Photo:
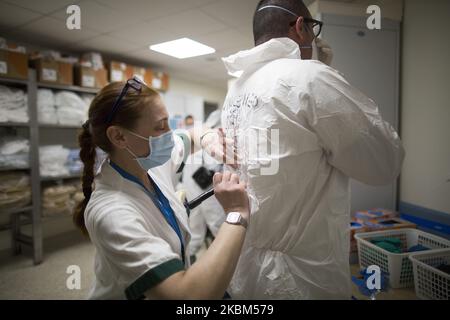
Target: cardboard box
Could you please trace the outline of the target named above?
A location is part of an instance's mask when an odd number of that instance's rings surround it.
[[[38,59],[33,61],[33,65],[36,67],[37,77],[39,82],[57,83],[58,82],[58,78],[59,66],[58,62],[54,60],[48,60]]]
[[[96,88],[102,88],[109,84],[108,77],[108,70],[106,69],[97,69],[99,70],[94,70],[95,78]]]
[[[64,85],[73,85],[73,64],[62,62],[57,62],[59,66],[58,79],[58,83]]]
[[[133,77],[135,76],[139,78],[144,81],[145,81],[146,73],[146,68],[133,66],[132,69],[133,71],[131,77]]]
[[[0,77],[6,77],[25,80],[28,79],[28,56],[23,53],[0,49]]]
[[[167,91],[169,88],[169,75],[165,73],[161,72],[157,72],[149,70],[150,73],[151,71],[151,80],[152,81],[148,82],[148,85],[157,90],[163,91]]]
[[[139,78],[145,82],[148,86],[151,86],[152,80],[152,73],[151,69],[146,68],[142,67],[133,67],[133,77],[135,76]]]
[[[75,84],[79,86],[91,88],[102,88],[108,84],[107,77],[107,70],[105,69],[94,70],[93,68],[77,65],[74,71],[75,79]]]
[[[368,231],[367,227],[363,224],[359,223],[355,221],[351,221],[350,228],[350,252],[357,252],[357,242],[354,236],[357,233],[366,232]]]
[[[356,220],[356,222],[363,223],[370,220],[382,219],[393,218],[397,216],[397,213],[393,211],[380,208],[375,209],[359,211],[355,212],[354,217]]]
[[[74,84],[78,86],[91,88],[95,88],[96,87],[94,70],[92,68],[86,67],[80,65],[76,65],[74,69]]]
[[[73,85],[74,81],[73,72],[73,65],[69,63],[46,59],[40,58],[32,61],[37,71],[37,76],[39,82],[51,83],[65,85]]]
[[[133,76],[133,67],[128,65],[125,63],[115,61],[111,61],[109,65],[109,78],[110,82],[121,82],[126,81]]]
[[[163,91],[167,91],[169,87],[169,78],[168,74],[161,72],[156,72],[148,68],[132,66],[125,63],[115,61],[111,61],[109,65],[109,78],[110,82],[121,82],[126,81],[132,77],[136,76],[143,80],[148,86],[157,90]]]

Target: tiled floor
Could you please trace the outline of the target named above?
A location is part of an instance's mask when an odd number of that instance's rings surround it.
[[[89,292],[94,276],[93,271],[95,250],[91,244],[77,233],[69,233],[58,237],[47,240],[45,244],[45,260],[40,266],[34,266],[29,256],[22,255],[15,257],[11,257],[9,252],[0,253],[0,299],[85,299]],[[404,299],[416,299],[414,289],[391,289],[386,293],[379,294],[376,298],[381,300]],[[67,268],[72,265],[80,266],[81,273],[81,288],[77,290],[68,290],[66,283],[68,277]],[[353,295],[358,299],[365,300],[369,299],[359,293],[357,287],[353,284]],[[359,270],[359,265],[352,265],[352,274],[357,275]],[[206,250],[204,246],[199,255]]]
[[[73,232],[49,239],[44,244],[45,251],[44,262],[38,266],[34,266],[30,252],[24,251],[25,255],[21,255],[12,257],[10,252],[2,252],[0,256],[0,299],[85,299],[88,295],[93,278],[94,254],[94,247],[86,240],[81,237],[78,233]],[[70,265],[79,266],[81,273],[81,289],[69,290],[66,284],[67,280],[70,275],[67,272]]]

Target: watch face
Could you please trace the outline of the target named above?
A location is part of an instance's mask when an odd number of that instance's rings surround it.
[[[240,214],[237,212],[231,212],[227,217],[227,221],[231,223],[238,223],[240,218]]]

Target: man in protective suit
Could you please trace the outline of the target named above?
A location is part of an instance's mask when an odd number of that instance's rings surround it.
[[[238,171],[247,182],[251,201],[252,218],[238,265],[229,289],[232,299],[351,299],[351,285],[349,259],[350,209],[349,178],[371,185],[390,184],[398,176],[404,156],[402,144],[395,130],[381,118],[376,104],[346,81],[337,71],[327,65],[331,60],[331,49],[317,39],[323,23],[313,19],[301,0],[264,0],[259,3],[254,16],[254,29],[255,47],[223,59],[229,72],[242,74],[228,92],[222,116],[222,125],[228,138],[233,139],[241,160]],[[315,39],[320,61],[311,60]]]

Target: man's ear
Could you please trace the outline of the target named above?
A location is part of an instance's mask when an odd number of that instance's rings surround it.
[[[106,133],[107,138],[108,138],[112,145],[113,145],[117,148],[121,149],[125,149],[128,145],[127,137],[124,134],[124,130],[121,128],[117,126],[111,126],[107,128]]]
[[[303,42],[305,41],[305,30],[304,18],[300,16],[297,20],[295,26],[295,30],[298,38]]]

